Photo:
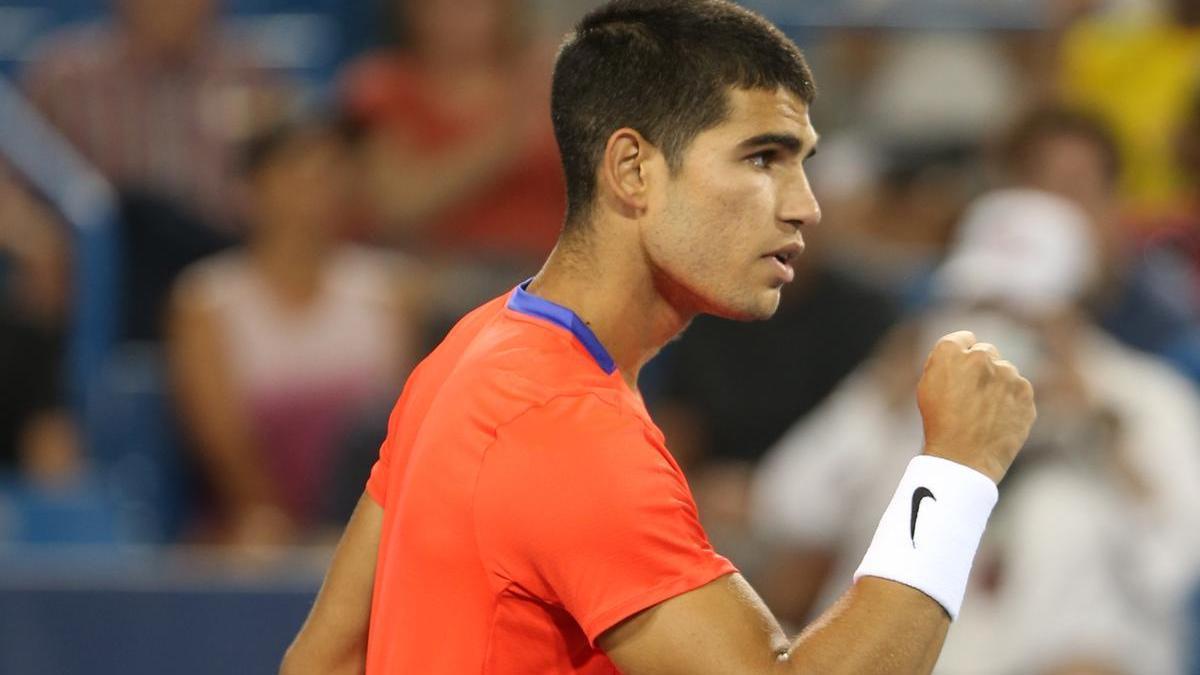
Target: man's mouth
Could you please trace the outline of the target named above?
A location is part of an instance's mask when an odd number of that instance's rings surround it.
[[[773,258],[783,265],[788,266],[802,253],[804,246],[802,242],[794,241],[775,250],[767,255]]]
[[[795,272],[792,266],[792,262],[797,259],[803,250],[803,242],[795,241],[762,256],[763,258],[774,262],[778,271],[779,281],[784,284],[789,283],[795,278]]]

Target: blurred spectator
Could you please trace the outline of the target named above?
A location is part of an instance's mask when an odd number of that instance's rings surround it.
[[[1114,129],[1126,168],[1121,184],[1131,220],[1146,228],[1181,206],[1183,182],[1172,160],[1173,131],[1179,128],[1189,108],[1191,95],[1200,80],[1200,0],[1162,0],[1162,10],[1140,19],[1124,13],[1104,13],[1079,21],[1063,36],[1061,56],[1061,90],[1067,101],[1096,112]]]
[[[35,49],[29,69],[23,75],[24,86],[39,110],[121,191],[131,191],[173,201],[208,225],[232,231],[237,212],[233,150],[254,126],[277,112],[284,102],[284,90],[259,64],[249,45],[231,43],[219,34],[217,18],[220,0],[112,0],[115,20],[68,30],[50,37]]]
[[[1194,525],[1200,509],[1200,399],[1187,381],[1157,360],[1119,345],[1090,323],[1078,305],[1100,273],[1100,244],[1084,210],[1057,196],[1027,189],[988,193],[972,205],[951,254],[934,279],[935,308],[898,331],[872,359],[843,383],[818,410],[793,428],[762,462],[755,481],[754,517],[762,539],[779,547],[760,587],[790,621],[801,622],[847,586],[907,460],[921,448],[923,426],[912,396],[926,352],[940,335],[959,329],[972,329],[981,340],[992,342],[1035,383],[1040,415],[1026,448],[1005,480],[1003,496],[979,550],[963,613],[949,634],[936,673],[1178,673],[1182,604],[1196,576],[1198,543]]]
[[[1181,221],[1146,243],[1122,226],[1117,186],[1122,166],[1114,138],[1101,120],[1067,107],[1053,105],[1032,110],[1015,125],[1003,147],[1003,180],[1010,185],[1045,190],[1066,197],[1088,212],[1102,250],[1101,278],[1089,296],[1089,305],[1103,327],[1128,345],[1166,357],[1200,382],[1200,275],[1191,277],[1187,271],[1188,232],[1197,231]]]
[[[31,99],[44,116],[116,187],[121,203],[122,316],[118,337],[123,340],[160,340],[166,293],[179,271],[189,263],[229,245],[240,230],[241,200],[236,179],[235,150],[253,129],[280,115],[288,95],[278,77],[261,67],[250,45],[231,42],[220,34],[218,19],[220,0],[113,0],[114,19],[50,35],[36,49],[22,81]]]
[[[565,190],[549,119],[548,67],[552,49],[533,38],[530,12],[522,0],[394,0],[390,5],[401,36],[398,47],[367,56],[350,66],[342,81],[345,107],[368,132],[364,155],[375,207],[389,236],[440,253],[489,257],[515,257],[527,262],[541,262],[556,240],[565,206]]]
[[[908,147],[976,144],[989,133],[1003,128],[1026,94],[1020,87],[1015,68],[997,39],[988,33],[940,33],[892,34],[885,43],[876,68],[872,70],[862,92],[861,124],[872,137],[888,145]]]
[[[169,346],[180,411],[216,501],[215,537],[218,541],[240,544],[284,543],[308,536],[320,522],[344,437],[364,412],[382,399],[393,400],[414,357],[414,315],[405,279],[412,270],[394,256],[339,242],[339,229],[348,210],[351,166],[341,131],[326,123],[300,120],[271,130],[249,143],[246,168],[251,204],[248,246],[201,262],[185,273],[175,291]]]
[[[929,275],[944,251],[954,223],[977,188],[979,180],[979,153],[976,145],[953,143],[890,147],[864,151],[864,144],[844,137],[824,144],[820,155],[813,160],[813,181],[829,215],[821,227],[829,232],[827,247],[831,265],[876,291],[885,294],[904,309],[924,303]],[[829,185],[838,179],[831,174],[846,171],[859,174],[850,185]],[[864,163],[863,169],[831,166],[837,163]]]
[[[14,474],[47,486],[68,483],[77,478],[82,461],[74,426],[65,410],[61,381],[65,318],[69,303],[69,254],[64,225],[0,164],[0,474]]]

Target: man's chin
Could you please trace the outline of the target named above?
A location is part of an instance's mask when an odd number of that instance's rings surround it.
[[[722,318],[746,322],[767,320],[774,316],[780,306],[781,288],[767,290],[736,305],[730,304],[711,313]]]

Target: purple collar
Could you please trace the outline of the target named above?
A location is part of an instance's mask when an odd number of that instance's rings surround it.
[[[526,289],[533,279],[529,279],[517,286],[506,303],[507,308],[520,313],[546,320],[571,332],[586,349],[601,369],[610,376],[616,369],[615,362],[593,332],[582,319],[575,314],[572,310],[530,293]]]

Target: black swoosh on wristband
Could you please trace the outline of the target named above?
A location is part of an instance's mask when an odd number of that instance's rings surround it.
[[[913,543],[915,549],[915,528],[921,503],[924,498],[929,498],[936,501],[934,494],[927,487],[921,486],[914,490],[912,497],[912,501],[910,525],[910,538]]]

